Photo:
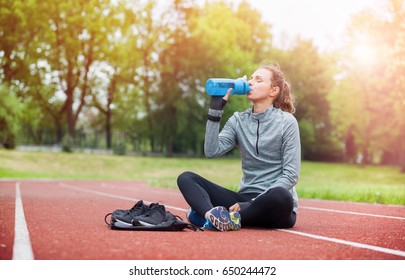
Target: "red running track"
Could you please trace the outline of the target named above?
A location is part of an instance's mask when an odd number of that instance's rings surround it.
[[[75,260],[213,260],[219,259],[230,260],[364,260],[405,260],[405,207],[372,204],[300,199],[297,223],[293,229],[285,230],[276,230],[244,228],[236,232],[193,231],[167,232],[119,231],[108,228],[104,222],[105,214],[119,208],[128,209],[138,200],[143,199],[145,203],[158,202],[165,205],[168,211],[185,218],[187,205],[178,190],[153,188],[142,182],[45,180],[0,180],[0,259]]]

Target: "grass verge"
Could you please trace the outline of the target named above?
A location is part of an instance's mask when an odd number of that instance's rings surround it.
[[[100,180],[127,180],[146,181],[152,186],[170,188],[176,188],[176,179],[180,173],[187,170],[195,172],[225,187],[236,190],[242,175],[240,160],[232,158],[208,159],[173,158],[122,156],[73,153],[73,154],[45,152],[29,152],[0,150],[0,178],[34,179],[39,178],[63,179]],[[302,162],[300,179],[297,188],[299,197],[374,203],[405,205],[405,174],[399,172],[399,168],[379,166],[364,166],[344,164],[309,162]]]

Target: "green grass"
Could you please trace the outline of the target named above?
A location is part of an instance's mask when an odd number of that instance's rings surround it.
[[[83,154],[78,153],[68,154],[64,153],[28,152],[0,150],[0,178],[39,178],[97,180],[129,180],[146,181],[152,186],[157,187],[176,188],[176,178],[182,172],[188,170],[193,171],[219,184],[235,190],[237,189],[241,176],[240,160],[232,158],[207,159],[170,158]],[[399,167],[365,166],[309,162],[302,162],[301,174],[297,189],[299,197],[374,203],[405,205],[405,174],[399,172]]]
[[[301,177],[297,189],[301,197],[339,200],[387,204],[396,204],[405,205],[405,174],[400,172],[400,168],[395,167],[373,166],[363,166],[347,164],[336,164],[322,163],[304,162],[302,165]]]

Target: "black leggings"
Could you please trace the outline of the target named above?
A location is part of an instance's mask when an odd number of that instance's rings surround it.
[[[252,193],[244,194],[232,191],[218,185],[192,172],[187,171],[181,174],[177,179],[177,183],[180,190],[190,207],[204,217],[205,213],[215,206],[223,206],[227,208],[239,202],[246,202],[253,198],[257,197],[249,207],[240,211],[242,227],[243,226],[274,228],[290,228],[294,226],[296,219],[296,214],[293,210],[293,198],[289,191],[281,187],[272,188],[264,194],[258,197],[259,193]]]

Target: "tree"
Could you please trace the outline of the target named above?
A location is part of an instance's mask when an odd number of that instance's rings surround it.
[[[346,109],[346,116],[350,116],[345,126],[347,131],[348,127],[354,126],[364,163],[378,162],[382,159],[384,163],[398,163],[398,156],[403,154],[401,145],[403,138],[402,132],[404,113],[400,92],[404,90],[402,83],[403,69],[397,66],[401,63],[401,52],[403,48],[401,44],[404,20],[404,6],[403,1],[391,0],[385,2],[385,9],[374,11],[370,10],[359,13],[353,20],[349,30],[349,40],[343,56],[344,78],[341,83],[348,91],[341,91]]]
[[[390,154],[391,158],[387,163],[397,162],[401,167],[401,171],[405,173],[405,93],[405,4],[401,1],[390,1],[390,10],[393,15],[392,24],[396,26],[397,32],[394,41],[394,47],[391,53],[391,61],[393,62],[388,65],[388,71],[390,76],[393,77],[393,90],[392,95],[394,106],[394,111],[395,119],[392,120],[395,128],[393,143],[387,147],[386,147],[384,155]]]
[[[189,149],[200,152],[203,145],[205,121],[209,98],[205,93],[205,82],[210,77],[231,77],[235,78],[250,74],[258,60],[263,57],[264,50],[269,43],[268,25],[262,22],[260,14],[249,7],[247,3],[243,2],[235,9],[225,2],[206,3],[204,7],[200,9],[191,2],[183,1],[178,1],[175,10],[170,14],[175,15],[177,24],[173,29],[168,44],[160,55],[160,90],[157,94],[156,104],[158,109],[155,116],[161,120],[159,133],[169,156],[174,152],[185,152]],[[247,99],[235,97],[231,99],[226,107],[223,119],[226,120],[233,111],[244,109],[248,106]]]
[[[104,118],[104,128],[106,135],[106,144],[108,149],[112,148],[112,133],[114,124],[113,115],[119,118],[119,107],[129,107],[132,112],[139,100],[129,97],[134,93],[132,89],[139,85],[138,81],[141,75],[136,70],[143,66],[143,61],[141,57],[141,52],[138,48],[139,42],[143,42],[139,35],[138,30],[142,30],[145,25],[145,21],[150,21],[151,12],[154,6],[154,2],[147,3],[145,6],[138,3],[133,5],[127,1],[122,1],[121,5],[117,5],[115,13],[116,20],[113,31],[104,43],[100,46],[102,54],[102,61],[96,61],[92,70],[92,82],[90,92],[92,100],[88,105],[96,107]],[[119,128],[125,130],[125,126],[121,124]],[[127,114],[125,110],[123,114]]]
[[[304,159],[313,160],[322,160],[333,161],[340,160],[341,156],[340,148],[335,138],[330,112],[329,94],[334,85],[333,75],[334,73],[334,59],[327,54],[321,55],[311,41],[303,40],[298,37],[290,51],[273,51],[272,56],[278,61],[291,84],[292,92],[296,97],[297,106],[295,115],[299,123],[301,134],[302,150]]]
[[[58,120],[65,120],[68,131],[71,137],[75,137],[75,127],[80,114],[86,103],[86,97],[89,93],[89,73],[94,62],[103,58],[103,45],[111,35],[117,23],[116,12],[116,6],[110,1],[90,1],[82,2],[78,5],[76,1],[42,1],[40,5],[40,19],[48,25],[38,35],[37,62],[32,64],[31,68],[39,79],[35,85],[42,85],[40,89],[47,88],[52,89],[49,96],[44,95],[42,90],[34,92],[37,100],[43,100],[42,105]],[[61,140],[60,132],[57,139]],[[59,126],[58,131],[62,131]]]
[[[0,42],[2,59],[0,61],[2,66],[0,75],[3,85],[16,95],[22,103],[27,105],[23,107],[24,111],[22,121],[22,126],[32,127],[48,112],[39,112],[37,105],[42,105],[43,98],[35,98],[33,92],[42,91],[46,96],[48,88],[44,89],[38,81],[39,76],[33,67],[34,63],[42,64],[40,68],[45,67],[42,63],[38,61],[38,53],[42,52],[39,46],[40,42],[39,35],[47,26],[39,15],[42,15],[40,5],[34,1],[12,1],[2,0],[0,16],[1,25],[0,29],[1,38]],[[36,140],[40,141],[42,128],[31,133],[37,136]]]
[[[38,33],[43,26],[41,20],[37,17],[38,9],[37,3],[34,1],[10,0],[0,0],[0,67],[0,79],[2,83],[10,86],[19,81],[19,87],[23,86],[22,82],[26,79],[29,72],[30,55],[35,54],[35,43]]]

